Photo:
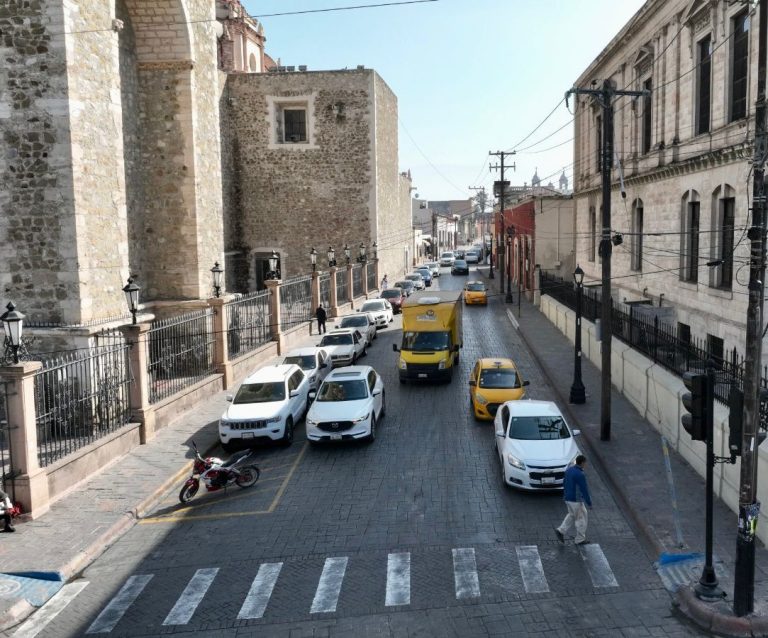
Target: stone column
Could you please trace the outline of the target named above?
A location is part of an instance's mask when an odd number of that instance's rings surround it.
[[[10,439],[11,467],[17,475],[14,481],[13,498],[20,503],[23,512],[35,518],[49,510],[49,493],[47,472],[40,467],[38,457],[38,445],[34,385],[35,374],[42,368],[42,362],[24,362],[0,368],[0,380],[7,382],[7,413]]]
[[[281,280],[267,280],[264,282],[270,293],[269,305],[270,311],[270,324],[272,328],[273,339],[277,342],[277,346],[278,354],[283,354],[284,344],[284,337],[281,323],[280,302],[280,292]]]
[[[140,443],[145,444],[155,437],[155,414],[154,409],[149,400],[149,367],[147,351],[148,335],[150,324],[146,323],[122,325],[120,329],[126,340],[131,346],[128,352],[130,369],[134,375],[134,381],[129,386],[131,413],[131,421],[140,423]]]
[[[228,297],[214,297],[207,300],[209,305],[214,311],[213,323],[214,335],[214,364],[216,372],[222,374],[222,379],[223,389],[228,389],[233,384],[233,373],[232,366],[229,360],[227,332],[228,321],[226,303],[229,299]]]
[[[330,280],[329,284],[330,286],[330,307],[327,313],[329,318],[333,318],[337,317],[339,313],[338,311],[337,280],[336,274],[338,269],[334,266],[329,268]]]
[[[354,296],[353,273],[353,265],[351,262],[346,266],[347,272],[347,284],[348,296],[350,304],[351,309],[354,310],[355,306],[354,302],[355,294]]]

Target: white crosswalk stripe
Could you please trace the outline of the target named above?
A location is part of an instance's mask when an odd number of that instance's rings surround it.
[[[33,638],[39,634],[62,610],[66,608],[73,599],[88,585],[88,581],[77,581],[65,585],[33,616],[17,629],[15,633],[13,634],[14,638]]]
[[[181,625],[188,624],[199,604],[207,592],[215,577],[219,570],[218,568],[198,569],[171,611],[163,622],[163,626],[174,625]]]
[[[248,594],[237,616],[238,619],[257,619],[262,617],[265,611],[283,564],[282,562],[279,563],[266,563],[261,565]]]
[[[311,614],[333,613],[337,610],[349,569],[362,557],[326,557],[310,609]],[[190,623],[197,609],[209,591],[221,568],[214,567],[197,570],[184,589],[163,622],[163,626],[176,626]],[[132,575],[85,632],[89,634],[109,633],[114,629],[151,580],[152,574]],[[261,564],[237,616],[241,620],[261,619],[265,614],[283,568],[283,562]],[[387,607],[411,605],[411,552],[397,552],[387,554],[385,603]],[[453,569],[453,592],[457,601],[481,598],[480,573],[475,548],[452,549]],[[549,593],[550,589],[538,547],[534,545],[515,546],[515,552],[522,580],[516,587],[521,593],[540,594]],[[618,583],[600,544],[579,546],[578,551],[595,588],[619,587]],[[40,614],[37,624],[25,624],[14,634],[20,638],[34,638],[86,585],[85,581],[66,586],[61,592],[58,600],[52,599],[48,614]],[[493,553],[484,553],[484,560],[492,559]],[[286,584],[291,581],[290,571],[286,578]],[[548,563],[548,570],[557,569]],[[78,589],[65,589],[76,585]]]
[[[452,549],[453,556],[455,589],[457,599],[480,597],[480,588],[474,548]]]
[[[108,633],[112,631],[128,609],[135,601],[153,577],[153,573],[144,575],[134,575],[129,578],[120,590],[94,621],[86,632],[88,634]]]
[[[405,553],[392,553],[388,555],[387,570],[386,595],[385,602],[386,606],[410,605],[410,553]]]

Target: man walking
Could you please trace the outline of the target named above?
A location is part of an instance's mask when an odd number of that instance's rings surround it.
[[[568,532],[573,524],[576,530],[575,545],[587,544],[586,533],[588,521],[587,508],[591,509],[592,505],[584,469],[587,459],[581,454],[576,457],[574,465],[566,470],[564,480],[564,499],[568,512],[560,526],[554,530],[559,541],[564,543],[564,534]]]
[[[322,334],[327,332],[326,327],[327,314],[324,308],[320,304],[315,312],[318,325],[318,334]]]

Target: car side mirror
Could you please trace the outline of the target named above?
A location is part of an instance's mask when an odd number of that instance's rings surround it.
[[[233,401],[234,397],[232,394],[227,394],[225,397],[226,401],[231,402]]]
[[[399,352],[399,349],[397,345],[393,343],[392,346],[393,351],[395,352]]]
[[[477,386],[476,385],[476,381],[474,379],[470,379],[469,381],[469,385],[473,387]]]
[[[526,380],[522,382],[522,385],[523,387],[531,385],[529,380]]]
[[[310,401],[314,401],[316,398],[316,394],[318,394],[314,391],[310,391],[308,394],[308,397]]]
[[[577,429],[576,429],[572,431],[572,432],[574,436],[577,436],[581,434],[581,430]]]

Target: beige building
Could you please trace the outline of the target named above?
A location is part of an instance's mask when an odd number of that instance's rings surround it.
[[[612,171],[612,235],[621,234],[624,242],[613,248],[613,287],[616,300],[638,301],[644,298],[665,307],[663,318],[677,324],[680,336],[690,335],[705,340],[708,351],[719,358],[734,348],[744,353],[749,244],[746,239],[750,201],[750,164],[754,134],[754,104],[756,95],[757,33],[752,29],[748,5],[720,0],[649,0],[575,82],[576,87],[589,87],[611,78],[619,88],[651,91],[647,97],[617,99],[615,103],[615,151],[623,172],[624,190],[620,189],[620,171],[615,164]],[[595,100],[581,95],[576,99],[574,189],[576,212],[576,259],[592,280],[602,275],[598,251],[601,228],[601,109]]]

